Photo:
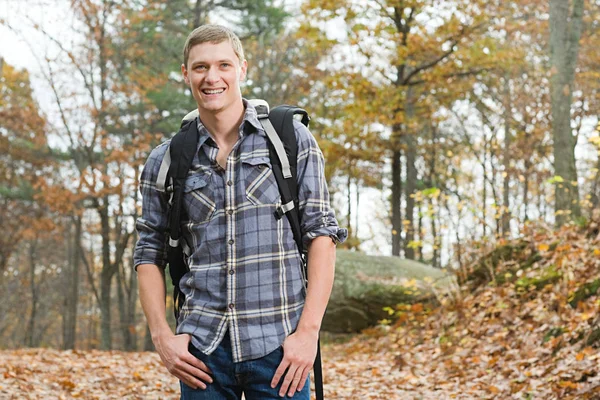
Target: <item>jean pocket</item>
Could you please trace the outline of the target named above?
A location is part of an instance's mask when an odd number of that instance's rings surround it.
[[[263,157],[246,159],[242,161],[243,170],[246,186],[245,194],[248,201],[256,206],[277,204],[280,200],[280,195],[276,180],[272,170],[269,158]]]
[[[205,173],[201,174],[195,174],[187,177],[184,188],[184,202],[187,214],[188,220],[193,223],[206,223],[211,219],[216,209],[216,203],[211,199],[210,180],[211,177],[209,173]]]

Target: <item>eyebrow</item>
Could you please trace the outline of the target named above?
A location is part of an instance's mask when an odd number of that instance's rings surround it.
[[[220,64],[221,63],[226,63],[233,64],[233,61],[230,59],[224,59],[216,61],[216,63]],[[193,67],[197,65],[204,64],[210,64],[209,62],[200,60],[201,61],[197,61],[193,62],[191,66]]]

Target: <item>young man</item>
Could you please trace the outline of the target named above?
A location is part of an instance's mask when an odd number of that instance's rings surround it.
[[[141,175],[142,215],[137,222],[139,237],[134,256],[139,281],[140,297],[156,349],[169,372],[181,380],[182,399],[240,399],[243,392],[247,400],[280,398],[309,399],[308,375],[316,356],[318,332],[333,285],[336,243],[345,240],[347,231],[339,228],[330,204],[324,176],[323,157],[313,136],[301,123],[295,123],[298,148],[297,171],[299,207],[303,240],[308,250],[308,290],[304,287],[299,253],[287,218],[276,219],[274,213],[280,201],[279,190],[270,166],[267,138],[254,108],[241,97],[240,82],[245,79],[247,66],[239,38],[226,27],[206,25],[193,31],[187,39],[184,50],[183,76],[197,103],[199,114],[197,122],[199,135],[198,148],[186,181],[183,200],[186,219],[181,221],[182,237],[190,251],[187,261],[190,271],[179,282],[185,298],[174,335],[166,321],[165,290],[166,241],[168,194],[157,190],[156,182],[161,162],[168,147],[165,142],[152,151]]]

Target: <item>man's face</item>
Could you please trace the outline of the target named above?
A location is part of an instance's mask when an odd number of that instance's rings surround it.
[[[247,65],[245,60],[241,64],[228,40],[217,44],[204,43],[193,46],[190,51],[187,66],[182,65],[182,71],[185,81],[190,87],[199,109],[200,113],[217,113],[231,109],[241,102],[240,81],[245,78]]]

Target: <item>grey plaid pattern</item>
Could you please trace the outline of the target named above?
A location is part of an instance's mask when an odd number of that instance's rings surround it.
[[[238,141],[231,152],[225,170],[216,163],[218,149],[204,126],[198,121],[200,137],[197,151],[185,185],[183,202],[185,215],[181,222],[183,239],[191,250],[188,260],[190,271],[179,283],[185,298],[178,323],[177,333],[191,333],[193,345],[208,355],[215,349],[229,329],[235,362],[263,357],[275,350],[296,327],[304,305],[305,291],[299,253],[287,218],[276,219],[274,214],[281,201],[277,184],[271,169],[266,136],[254,110],[244,99],[246,110]],[[336,242],[346,240],[347,229],[340,229],[329,203],[329,196],[324,176],[323,156],[313,136],[303,124],[294,122],[298,146],[298,185],[303,239],[306,243],[318,236],[329,236]],[[167,194],[157,190],[156,181],[161,161],[167,148],[168,140],[152,151],[141,175],[142,213],[136,224],[139,236],[134,255],[134,266],[149,263],[164,268],[166,263]]]

